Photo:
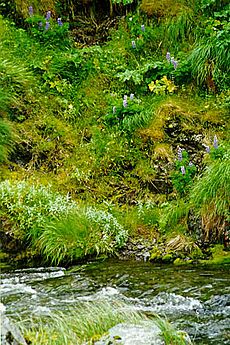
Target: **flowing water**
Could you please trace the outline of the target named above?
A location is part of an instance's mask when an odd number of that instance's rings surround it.
[[[157,313],[162,316],[166,316],[178,329],[185,330],[190,336],[194,344],[213,344],[217,345],[230,344],[230,289],[229,284],[230,272],[228,268],[185,267],[163,266],[142,262],[112,261],[104,261],[77,267],[67,270],[63,268],[40,268],[3,271],[1,275],[1,298],[7,309],[7,314],[14,317],[18,314],[21,318],[25,318],[29,315],[44,315],[56,310],[65,310],[71,305],[80,301],[92,301],[100,299],[123,301],[128,303],[138,310],[142,310],[147,313]]]

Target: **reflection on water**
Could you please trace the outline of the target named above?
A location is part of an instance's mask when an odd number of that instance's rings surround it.
[[[9,271],[1,274],[1,294],[2,302],[6,305],[8,315],[24,317],[29,314],[45,315],[54,310],[66,310],[75,303],[81,301],[90,301],[98,299],[117,300],[124,301],[130,304],[136,309],[159,314],[166,317],[180,329],[187,331],[195,344],[230,344],[230,291],[229,282],[230,274],[227,268],[210,269],[197,267],[187,268],[182,268],[171,266],[158,266],[147,263],[106,261],[99,263],[95,263],[67,270],[63,268],[40,268]]]

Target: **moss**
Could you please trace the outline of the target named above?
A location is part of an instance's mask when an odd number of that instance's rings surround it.
[[[150,259],[148,260],[153,261],[157,261],[161,260],[162,256],[162,252],[156,247],[154,247],[150,254]]]
[[[5,260],[9,258],[9,255],[6,253],[2,251],[0,251],[0,261],[1,261]]]
[[[202,251],[199,247],[195,247],[197,248],[193,248],[195,249],[193,250],[192,251],[189,255],[193,260],[201,259],[205,256],[204,255]]]
[[[10,267],[9,266],[8,262],[9,258],[9,254],[6,253],[0,250],[0,270],[4,268]]]
[[[174,262],[173,261],[173,254],[172,253],[168,253],[166,254],[162,257],[162,261],[166,263]]]
[[[229,251],[225,251],[223,245],[218,245],[215,245],[211,250],[212,255],[210,259],[206,260],[200,260],[199,262],[206,265],[219,265],[230,264],[230,253]]]
[[[185,260],[180,258],[176,258],[173,262],[174,265],[178,266],[192,264],[193,262],[193,260]]]

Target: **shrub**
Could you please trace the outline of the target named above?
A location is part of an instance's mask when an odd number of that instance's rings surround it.
[[[148,123],[152,115],[150,111],[145,111],[143,106],[140,100],[135,97],[132,93],[129,98],[125,94],[123,101],[117,101],[113,106],[109,113],[108,112],[104,118],[104,122],[107,127],[114,127],[127,133],[131,132],[131,133],[140,128],[145,127]]]
[[[127,233],[123,227],[118,222],[114,216],[108,212],[97,210],[91,207],[83,209],[81,208],[76,209],[75,212],[70,214],[62,220],[57,220],[50,224],[47,224],[39,240],[39,242],[42,252],[51,263],[59,264],[59,262],[76,260],[82,258],[86,255],[111,254],[115,253],[117,249],[121,248],[124,244],[127,238]]]
[[[195,165],[191,162],[189,162],[189,158],[188,153],[180,148],[178,150],[178,159],[175,164],[176,168],[172,175],[172,182],[174,187],[178,193],[182,196],[184,196],[188,191],[191,186],[196,170],[196,169]]]
[[[67,22],[63,24],[60,18],[56,21],[52,18],[46,19],[45,17],[38,15],[33,15],[26,19],[28,26],[30,35],[42,43],[51,46],[68,46],[70,43],[69,34],[69,30],[68,32],[69,26]]]
[[[21,239],[27,239],[29,238],[35,241],[43,230],[46,223],[61,216],[65,215],[72,210],[76,206],[75,203],[68,198],[56,193],[52,192],[50,187],[41,186],[36,186],[24,181],[18,182],[4,181],[0,183],[0,196],[1,216],[3,220],[6,219],[13,224],[9,231],[11,233],[15,236]]]

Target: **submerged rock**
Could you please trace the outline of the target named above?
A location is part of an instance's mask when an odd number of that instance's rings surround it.
[[[20,331],[13,323],[5,314],[5,307],[1,302],[0,305],[0,310],[1,330],[1,345],[27,345],[27,344]]]
[[[151,344],[158,345],[163,345],[164,343],[160,336],[161,332],[157,325],[156,325],[151,322],[143,322],[140,324],[131,324],[121,323],[113,327],[108,331],[108,335],[103,336],[100,340],[95,343],[95,345],[153,345]]]

